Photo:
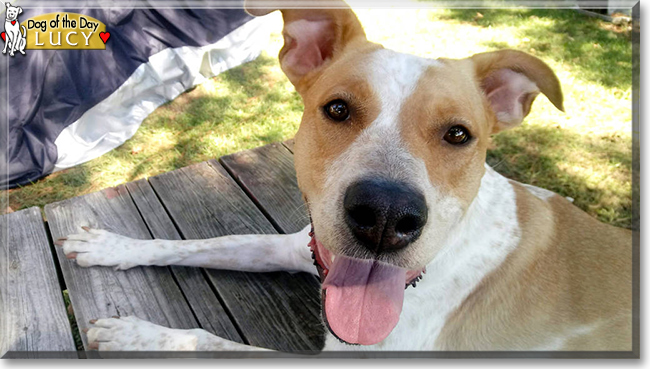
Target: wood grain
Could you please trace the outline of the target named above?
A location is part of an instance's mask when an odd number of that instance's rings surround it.
[[[89,326],[90,319],[109,317],[114,315],[123,316],[134,315],[154,323],[173,328],[198,328],[199,324],[194,318],[191,310],[167,267],[137,267],[124,271],[117,271],[107,267],[82,268],[66,258],[61,248],[57,247],[57,254],[63,273],[80,330]],[[47,205],[45,211],[53,239],[82,231],[80,227],[85,226],[102,229],[133,238],[150,239],[151,235],[124,185],[94,193]],[[81,334],[84,347],[88,349],[87,335]]]
[[[175,277],[202,328],[214,334],[240,343],[244,342],[217,297],[213,292],[210,285],[199,268],[191,268],[172,265],[171,270]],[[181,240],[180,235],[163,206],[160,202],[147,180],[139,180],[125,185],[131,195],[147,226],[154,238],[176,240]]]
[[[299,231],[309,224],[309,215],[297,183],[292,154],[280,142],[240,152],[220,158],[220,161],[224,166],[278,230],[284,233],[291,233]]]
[[[39,208],[34,207],[0,216],[0,357],[11,358],[38,358],[55,357],[78,358],[69,322],[66,314],[61,287],[59,283],[50,246]]]
[[[296,180],[292,154],[283,146],[279,144],[271,144],[265,146],[223,157],[219,159],[249,196],[261,209],[277,228],[286,233],[300,230],[310,223],[307,209],[303,202]],[[309,298],[319,303],[312,307],[320,315],[320,288],[316,290],[310,289],[301,289],[294,292],[304,294],[312,294]],[[314,334],[324,335],[324,327],[320,325],[313,325]],[[320,286],[318,280],[316,284]]]
[[[230,313],[235,319],[246,340],[252,345],[290,352],[313,352],[322,348],[323,338],[319,312],[319,287],[314,278],[304,273],[292,274],[283,272],[273,273],[247,273],[227,271],[209,270],[208,275]],[[232,234],[246,234],[275,233],[274,228],[229,175],[218,163],[213,162],[214,168],[205,162],[150,178],[150,182],[184,238],[189,239],[208,238]]]
[[[288,140],[287,140],[281,143],[287,148],[287,149],[293,153],[294,153],[295,139],[293,138]]]

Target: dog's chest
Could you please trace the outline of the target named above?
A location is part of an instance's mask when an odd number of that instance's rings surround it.
[[[11,21],[7,20],[6,19],[5,26],[5,31],[7,32],[11,32],[15,30],[19,29],[19,24],[17,20],[16,19],[15,24],[12,24]]]

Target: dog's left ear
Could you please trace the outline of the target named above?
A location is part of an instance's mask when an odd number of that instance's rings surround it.
[[[495,116],[497,121],[491,132],[495,133],[519,125],[528,114],[535,98],[541,91],[557,109],[564,111],[563,104],[563,97],[559,80],[552,70],[543,61],[526,53],[514,50],[501,50],[499,51],[476,54],[470,58],[474,62],[476,76]]]
[[[18,14],[22,14],[23,10],[21,7],[17,7],[18,9]]]

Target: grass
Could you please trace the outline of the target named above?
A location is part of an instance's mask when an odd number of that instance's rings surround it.
[[[75,345],[77,351],[82,351],[84,350],[82,341],[77,323],[76,318],[72,309],[72,305],[69,296],[69,290],[62,290],[65,307],[66,305],[67,316],[71,326],[73,338]]]
[[[508,47],[526,51],[541,58],[555,70],[564,88],[566,113],[559,112],[543,97],[538,98],[522,127],[495,135],[487,160],[496,170],[513,179],[546,188],[575,199],[575,204],[600,220],[619,226],[630,227],[632,220],[631,84],[632,52],[628,30],[569,10],[504,10],[492,9],[470,10],[438,10],[375,9],[356,11],[370,39],[393,49],[426,57],[463,58],[475,53]],[[292,137],[298,128],[302,109],[301,100],[279,68],[276,56],[282,45],[280,16],[276,13],[271,43],[257,60],[222,74],[159,108],[145,120],[134,137],[112,152],[82,165],[49,176],[31,185],[9,191],[9,204],[13,210],[38,206],[165,172],[208,159]]]

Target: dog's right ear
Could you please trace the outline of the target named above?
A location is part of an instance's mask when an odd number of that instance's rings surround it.
[[[366,35],[354,12],[345,3],[341,1],[336,9],[281,9],[284,21],[283,35],[284,39],[284,45],[279,54],[279,58],[282,69],[292,83],[299,91],[301,82],[305,76],[312,72],[321,70],[341,53],[344,48],[354,40],[366,40]],[[245,5],[246,11],[252,15],[259,16],[267,14],[279,8],[272,6],[276,2],[272,0],[246,0]]]
[[[6,7],[7,8],[8,8],[12,5],[8,2],[5,3]]]
[[[557,109],[564,111],[563,104],[563,96],[558,78],[547,64],[538,58],[520,51],[506,49],[497,51],[475,54],[470,58],[474,64],[477,78],[495,116],[496,122],[492,129],[492,134],[519,125],[528,114],[535,98],[541,91]]]

